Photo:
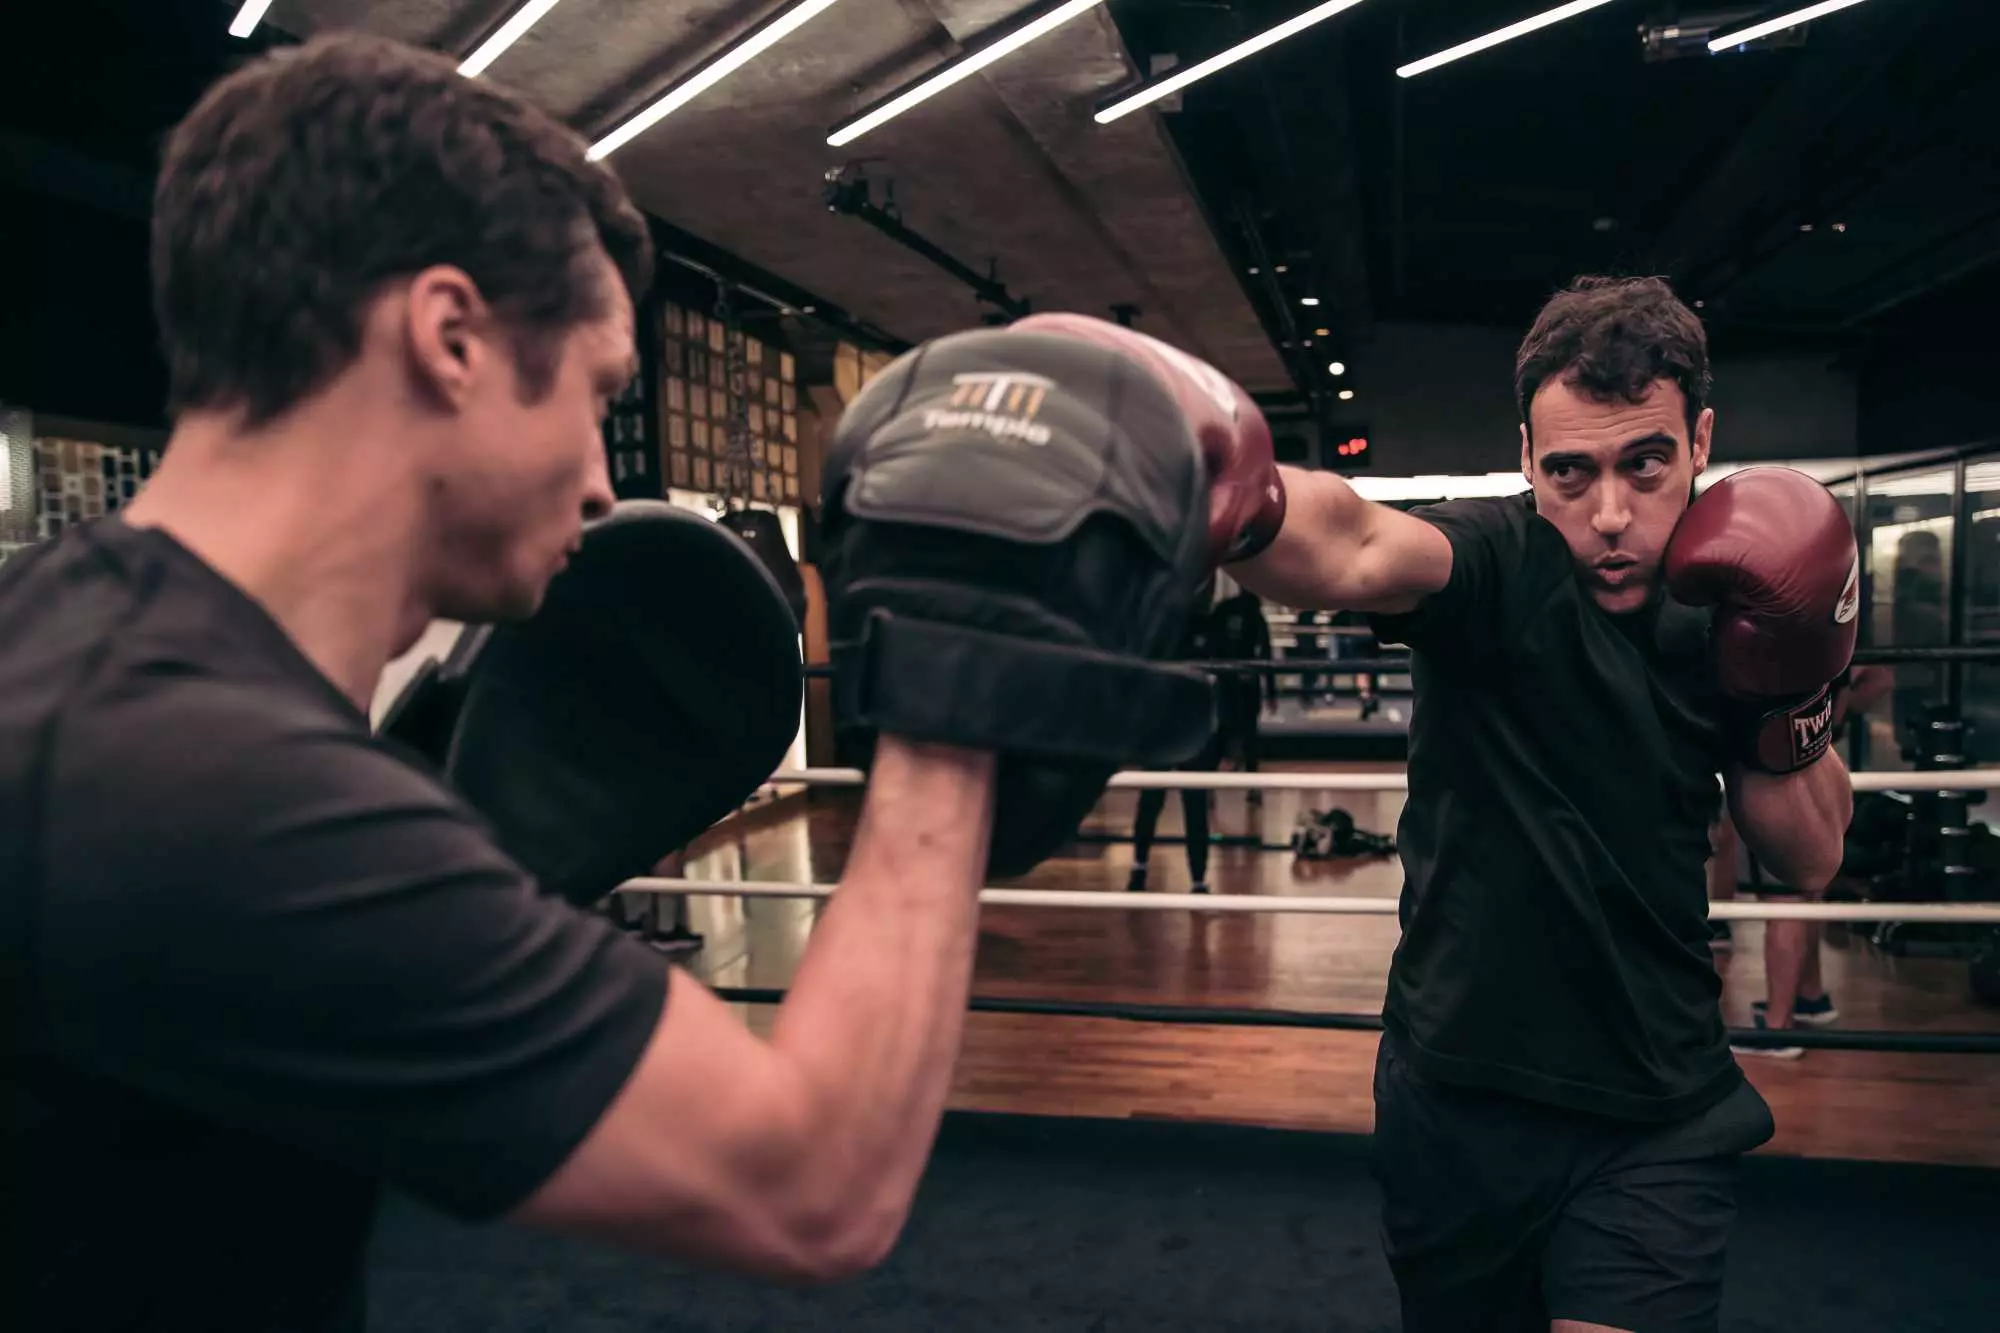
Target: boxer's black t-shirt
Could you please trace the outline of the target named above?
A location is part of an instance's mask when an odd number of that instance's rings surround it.
[[[1410,729],[1409,798],[1397,832],[1405,873],[1402,938],[1392,964],[1384,1018],[1421,1074],[1610,1116],[1644,1121],[1689,1115],[1732,1089],[1740,1074],[1728,1047],[1707,935],[1705,866],[1726,758],[1704,614],[1667,600],[1627,617],[1601,612],[1577,578],[1564,538],[1522,496],[1452,501],[1416,511],[1450,538],[1454,559],[1449,584],[1410,615],[1374,617],[1380,638],[1412,649],[1415,702]]]
[[[319,1330],[360,1328],[363,1252],[379,1189],[398,1188],[465,1219],[492,1218],[522,1201],[565,1160],[627,1080],[661,1015],[667,975],[656,954],[601,921],[541,895],[451,794],[372,737],[366,717],[333,689],[262,610],[173,540],[108,519],[0,565],[0,939],[8,965],[7,1073],[16,1117],[7,1166],[13,1294],[31,1308],[0,1312],[10,1329]]]

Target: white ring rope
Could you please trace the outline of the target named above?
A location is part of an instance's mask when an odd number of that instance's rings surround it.
[[[1115,774],[1108,784],[1111,789],[1347,791],[1407,791],[1406,773],[1319,773],[1284,771],[1244,773],[1193,771],[1129,771]],[[2000,767],[1916,772],[1869,771],[1849,775],[1856,792],[1923,792],[2000,790]],[[766,784],[832,787],[860,787],[867,781],[864,771],[850,768],[779,769]]]
[[[1088,909],[1395,916],[1399,907],[1395,897],[1330,897],[986,888],[979,894],[982,905]],[[2000,925],[2000,904],[1924,903],[1826,903],[1783,901],[1756,902],[1720,901],[1709,903],[1710,920],[1790,920],[1872,922],[1900,921]],[[832,884],[778,881],[640,877],[620,885],[620,892],[806,899],[829,899],[838,887]]]

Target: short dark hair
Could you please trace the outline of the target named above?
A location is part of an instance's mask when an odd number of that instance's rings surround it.
[[[169,137],[155,194],[151,241],[154,302],[170,375],[169,410],[231,409],[262,425],[323,386],[358,356],[362,307],[385,283],[440,263],[462,267],[508,327],[525,389],[532,399],[548,391],[567,329],[602,313],[608,295],[594,261],[601,246],[636,303],[650,283],[653,258],[646,224],[611,171],[588,160],[583,140],[540,109],[489,83],[461,76],[447,58],[379,37],[342,33],[260,57],[212,86]]]
[[[1705,329],[1662,277],[1625,278],[1580,276],[1545,305],[1518,350],[1514,386],[1522,423],[1528,426],[1530,405],[1538,392],[1552,377],[1600,401],[1640,402],[1654,382],[1664,379],[1678,385],[1684,395],[1690,435],[1707,403],[1712,381]]]

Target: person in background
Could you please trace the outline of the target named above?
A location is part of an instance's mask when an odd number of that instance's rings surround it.
[[[1326,654],[1325,642],[1319,631],[1324,623],[1321,610],[1311,608],[1301,608],[1296,611],[1294,625],[1294,642],[1287,656],[1293,659],[1311,661],[1323,659]],[[1300,675],[1300,705],[1302,710],[1312,708],[1318,701],[1322,675],[1316,671],[1303,671]]]
[[[1192,893],[1208,893],[1206,878],[1210,838],[1210,792],[1203,788],[1182,788],[1180,792],[1184,820],[1185,846]],[[1148,862],[1167,794],[1166,788],[1150,788],[1140,791],[1134,827],[1134,861],[1126,889],[1132,893],[1147,888]],[[1196,595],[1176,658],[1183,661],[1204,661],[1224,656],[1217,651],[1209,608],[1213,588],[1205,587]],[[1221,767],[1223,727],[1219,724],[1203,750],[1180,768],[1190,771],[1211,772]],[[1219,687],[1218,713],[1221,717],[1221,697],[1228,697]],[[1224,676],[1222,686],[1232,678]]]
[[[1257,674],[1225,673],[1217,676],[1217,715],[1221,757],[1231,762],[1237,772],[1257,772],[1259,767],[1259,701],[1275,713],[1277,704],[1277,673],[1268,671]],[[1274,654],[1261,600],[1253,593],[1240,590],[1217,603],[1210,617],[1212,625],[1210,650],[1218,660],[1268,662]],[[1248,792],[1249,805],[1262,805],[1262,791]]]

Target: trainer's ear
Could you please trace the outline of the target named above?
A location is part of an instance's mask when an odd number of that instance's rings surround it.
[[[1528,424],[1524,422],[1519,427],[1521,440],[1520,467],[1523,478],[1532,486],[1533,481],[1532,468],[1532,447]]]
[[[468,397],[475,379],[484,368],[491,351],[481,331],[486,323],[486,307],[475,283],[463,270],[451,265],[434,265],[414,275],[403,295],[403,331],[411,372],[418,392],[439,402],[455,406]]]

